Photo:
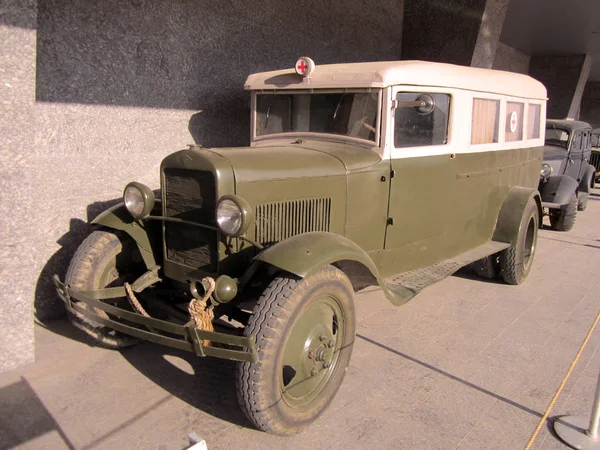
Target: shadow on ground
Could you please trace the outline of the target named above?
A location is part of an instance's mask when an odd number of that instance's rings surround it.
[[[122,356],[134,367],[150,380],[171,394],[193,407],[225,421],[244,427],[252,427],[240,408],[237,400],[235,379],[236,362],[209,357],[203,358],[194,354],[149,343],[144,343],[137,346],[121,350]]]
[[[68,449],[74,449],[74,447],[62,429],[41,401],[26,379],[22,378],[18,381],[0,389],[0,450],[12,449],[48,433],[56,432]]]

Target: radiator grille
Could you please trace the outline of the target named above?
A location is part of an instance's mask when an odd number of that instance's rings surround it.
[[[262,244],[268,245],[286,239],[295,235],[313,231],[330,231],[330,220],[331,202],[330,198],[314,198],[293,201],[268,203],[256,206],[256,239]]]
[[[592,151],[591,154],[589,163],[594,166],[597,172],[600,171],[600,151]]]
[[[165,169],[165,216],[208,225],[215,225],[216,186],[213,174],[209,172],[196,171],[179,169]],[[213,272],[217,270],[218,250],[218,232],[190,225],[170,222],[165,222],[165,236],[166,256],[168,260],[199,269]]]

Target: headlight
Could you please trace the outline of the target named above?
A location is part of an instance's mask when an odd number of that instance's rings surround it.
[[[132,182],[125,187],[123,195],[123,200],[126,208],[131,215],[137,220],[141,219],[149,215],[153,208],[154,207],[155,199],[154,195],[150,188],[142,184],[136,182]]]
[[[542,166],[540,173],[541,177],[546,178],[550,176],[552,174],[553,170],[551,166],[549,164],[543,163]]]
[[[216,217],[219,228],[227,235],[235,237],[240,236],[246,232],[252,220],[252,211],[247,202],[241,198],[233,195],[226,195],[220,199],[217,206]]]

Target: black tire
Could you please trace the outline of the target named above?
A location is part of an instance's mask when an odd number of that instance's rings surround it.
[[[121,286],[125,281],[132,282],[146,270],[134,241],[126,235],[109,231],[99,230],[91,233],[79,247],[72,259],[66,275],[65,283],[75,290],[93,290],[111,286]],[[121,348],[131,346],[141,341],[137,338],[121,333],[91,320],[78,313],[69,314],[69,318],[73,325],[85,332],[103,347],[112,348]],[[85,308],[105,318],[110,317],[103,311],[84,305]],[[124,298],[122,303],[127,304]]]
[[[497,253],[476,261],[470,265],[473,271],[479,276],[486,279],[493,280],[497,278],[500,272],[500,255]]]
[[[241,407],[251,422],[260,430],[280,435],[294,435],[310,424],[327,408],[342,382],[351,356],[355,333],[354,293],[350,282],[343,272],[332,266],[328,266],[306,279],[298,279],[292,276],[277,276],[267,287],[257,302],[244,332],[245,336],[255,336],[258,353],[258,361],[254,363],[239,363],[237,369],[237,392]]]
[[[577,206],[578,201],[575,193],[574,192],[572,199],[567,207],[563,209],[550,209],[549,216],[551,228],[556,231],[569,231],[574,227],[578,207]]]
[[[588,195],[583,195],[582,197],[578,199],[577,206],[577,211],[584,211],[587,209],[588,201]]]
[[[517,285],[522,283],[527,277],[531,268],[536,250],[539,225],[539,212],[536,202],[532,198],[524,211],[520,225],[516,243],[511,246],[500,253],[500,274],[505,282],[512,285]]]

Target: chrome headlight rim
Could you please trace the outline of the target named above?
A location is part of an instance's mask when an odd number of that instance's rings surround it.
[[[155,196],[151,189],[143,184],[136,182],[132,182],[127,184],[123,192],[123,202],[127,210],[132,217],[137,220],[141,220],[149,215],[154,207],[155,203]]]
[[[553,171],[553,170],[552,166],[546,163],[543,163],[540,172],[540,176],[545,179],[552,175]]]
[[[243,199],[235,195],[223,195],[217,203],[216,214],[216,221],[220,230],[227,235],[233,237],[238,237],[244,235],[253,221],[254,220],[254,216],[249,204]],[[221,216],[224,207],[231,207],[233,204],[239,215],[240,225],[232,229],[227,227],[225,221],[225,216]]]

